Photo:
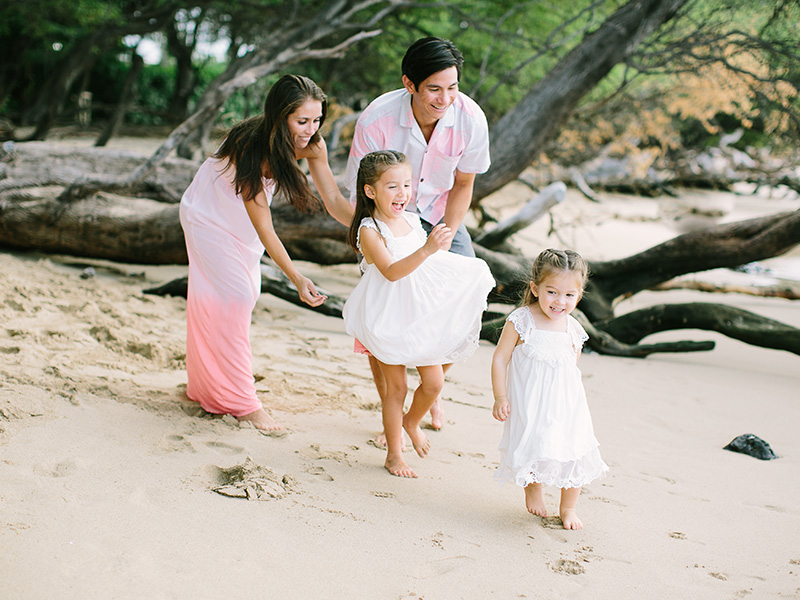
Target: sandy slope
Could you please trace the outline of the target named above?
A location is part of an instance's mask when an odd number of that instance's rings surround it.
[[[203,415],[183,396],[184,300],[147,296],[140,290],[183,273],[182,267],[146,267],[93,263],[98,275],[84,280],[75,260],[0,252],[0,597],[9,599],[146,598],[489,598],[800,598],[800,435],[800,359],[795,355],[751,347],[706,331],[661,333],[661,339],[715,339],[719,346],[712,353],[623,359],[586,354],[580,360],[601,450],[612,471],[608,477],[585,488],[578,507],[586,529],[564,532],[557,519],[532,518],[524,510],[521,490],[492,482],[501,427],[490,417],[489,344],[452,370],[445,390],[446,428],[430,435],[434,448],[429,458],[408,457],[421,476],[412,481],[390,477],[382,467],[383,453],[368,443],[379,428],[379,414],[365,359],[353,354],[341,323],[264,295],[257,304],[252,332],[255,375],[265,404],[292,432],[283,439],[270,439],[234,420]],[[553,212],[559,235],[547,237],[547,220],[517,235],[516,242],[534,252],[545,246],[573,246],[593,260],[623,256],[674,235],[679,224],[656,201],[612,198],[597,206],[572,195]],[[250,501],[223,496],[212,490],[229,481],[225,470],[249,460],[258,468],[250,480],[251,493],[270,491],[278,498]],[[785,300],[718,296],[712,297],[800,326],[798,306]],[[726,220],[784,209],[791,204],[699,194],[693,201],[726,203]],[[734,437],[750,431],[767,440],[782,458],[768,463],[720,449]],[[358,280],[355,265],[323,268],[305,264],[302,269],[324,287],[344,294]],[[626,311],[644,303],[709,298],[691,292],[646,293],[619,307]],[[510,212],[523,194],[518,190],[492,199],[495,210]],[[556,510],[557,490],[547,490],[548,509]],[[782,263],[794,269],[796,255]]]

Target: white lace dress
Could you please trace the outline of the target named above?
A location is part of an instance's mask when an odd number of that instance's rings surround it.
[[[506,422],[499,448],[502,458],[494,478],[502,483],[510,481],[523,487],[533,482],[565,488],[580,487],[605,474],[609,470],[600,455],[579,370],[576,363],[577,353],[589,337],[573,316],[568,316],[566,332],[538,330],[528,306],[514,310],[506,319],[513,324],[522,341],[513,351],[507,377],[507,390],[512,413]]]
[[[372,354],[384,364],[414,367],[444,364],[466,360],[477,349],[482,315],[487,306],[487,295],[496,284],[485,261],[439,250],[407,276],[392,282],[385,278],[374,264],[361,263],[363,276],[345,303],[343,314],[346,332],[357,339]],[[408,234],[396,238],[385,223],[369,217],[362,220],[359,232],[367,227],[380,232],[393,259],[398,260],[408,256],[424,245],[427,237],[417,215],[407,212],[403,214],[412,228]],[[360,232],[358,246],[360,251]]]

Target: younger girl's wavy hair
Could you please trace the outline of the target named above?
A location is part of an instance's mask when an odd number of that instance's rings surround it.
[[[552,275],[567,271],[578,275],[580,282],[580,290],[582,294],[588,280],[589,274],[588,265],[576,251],[548,249],[541,252],[534,261],[528,285],[527,284],[521,306],[526,306],[536,303],[537,297],[533,294],[530,283],[534,283],[539,288],[545,279]]]
[[[360,161],[357,177],[356,202],[355,211],[348,234],[347,240],[350,246],[357,250],[358,233],[363,219],[367,217],[374,217],[376,206],[374,199],[368,197],[365,191],[365,185],[374,186],[386,170],[397,165],[408,164],[407,158],[403,153],[392,150],[369,152]]]
[[[263,114],[246,119],[231,129],[213,157],[228,160],[226,168],[232,164],[236,171],[234,182],[235,191],[246,201],[252,200],[263,188],[263,179],[266,171],[275,183],[275,194],[283,193],[293,206],[302,212],[311,212],[320,206],[319,201],[311,191],[307,177],[301,170],[295,157],[295,148],[288,126],[288,117],[309,99],[320,101],[322,107],[320,125],[321,129],[327,113],[327,98],[320,88],[310,79],[302,76],[287,74],[280,78],[271,88],[266,97]],[[320,137],[318,129],[308,144],[318,143]]]

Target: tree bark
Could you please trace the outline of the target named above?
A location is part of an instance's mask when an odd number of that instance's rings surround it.
[[[704,303],[658,305],[631,312],[609,320],[596,323],[597,327],[624,343],[635,344],[648,335],[662,331],[682,329],[700,329],[718,332],[749,344],[769,348],[789,351],[800,355],[800,330],[780,322],[732,306]]]
[[[594,322],[610,318],[613,314],[613,304],[619,297],[632,295],[683,274],[718,268],[729,268],[780,255],[800,244],[800,210],[743,221],[719,225],[707,229],[686,233],[631,257],[617,260],[591,263],[590,267],[592,275],[582,307],[587,316]]]

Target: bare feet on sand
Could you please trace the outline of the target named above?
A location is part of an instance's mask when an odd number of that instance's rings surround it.
[[[374,440],[374,446],[385,449],[388,447],[385,432],[382,431]],[[406,451],[407,438],[406,437],[405,432],[402,432],[402,451]]]
[[[583,523],[578,517],[574,508],[560,508],[560,515],[564,529],[575,530],[583,528]]]
[[[544,502],[541,483],[532,483],[524,487],[526,508],[531,514],[542,517],[547,517],[547,514]]]
[[[431,428],[436,431],[440,430],[444,424],[444,412],[441,403],[440,398],[437,398],[433,405],[432,405],[430,409],[431,421]]]
[[[281,436],[286,435],[287,431],[285,427],[280,424],[267,414],[263,408],[242,416],[236,418],[240,421],[245,421],[249,422],[264,435],[273,436]]]
[[[420,457],[425,457],[428,453],[431,447],[429,441],[420,428],[418,424],[414,425],[410,425],[408,421],[408,415],[404,415],[403,420],[403,429],[405,430],[409,437],[415,450]]]
[[[402,455],[397,456],[387,456],[385,463],[385,468],[393,475],[400,477],[414,478],[418,477],[415,471],[408,466],[403,459]]]

